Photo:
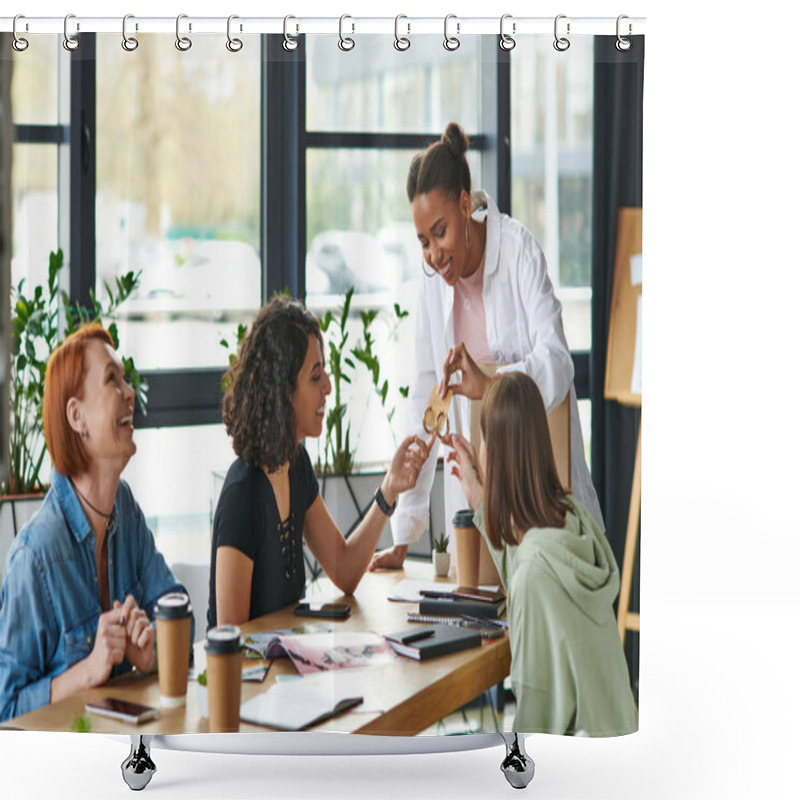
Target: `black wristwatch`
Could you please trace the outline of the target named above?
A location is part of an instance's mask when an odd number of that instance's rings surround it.
[[[387,517],[391,517],[397,506],[397,500],[393,505],[389,506],[379,486],[374,495],[374,500],[380,509]]]

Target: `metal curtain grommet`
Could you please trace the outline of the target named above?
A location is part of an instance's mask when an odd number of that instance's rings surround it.
[[[504,31],[504,24],[506,19],[512,18],[512,14],[505,14],[501,17],[500,24],[500,36],[499,45],[502,50],[507,51],[513,50],[517,42],[512,37],[507,35]],[[512,23],[512,33],[516,33],[516,23]]]
[[[243,47],[243,43],[241,39],[232,37],[231,28],[232,21],[240,18],[236,15],[232,15],[228,17],[227,24],[227,36],[226,47],[230,53],[239,52]]]
[[[29,44],[28,40],[18,35],[17,30],[17,26],[18,20],[25,18],[24,15],[18,14],[13,19],[12,30],[13,36],[12,47],[18,52],[23,52],[28,48]]]
[[[435,418],[433,409],[429,406],[424,413],[423,418],[423,427],[426,433],[430,434],[434,432],[435,428],[436,419]]]
[[[133,19],[135,15],[128,14],[123,17],[122,28],[122,40],[121,45],[124,50],[131,52],[137,49],[139,44],[138,40],[134,37],[129,36],[127,32],[127,23],[129,19]],[[138,25],[136,27],[138,31]]]
[[[180,29],[180,24],[182,19],[188,18],[188,14],[179,14],[176,19],[176,38],[175,45],[177,49],[184,52],[189,50],[192,46],[192,42],[190,38],[181,34]],[[191,31],[191,22],[189,25],[189,31]]]
[[[455,37],[450,37],[448,34],[448,24],[450,19],[457,19],[456,14],[449,14],[445,17],[444,24],[444,40],[443,44],[444,48],[451,52],[457,50],[460,46],[460,40]],[[456,22],[456,34],[460,33],[460,23]]]
[[[625,15],[621,15],[617,18],[616,25],[616,33],[617,39],[615,46],[619,52],[627,52],[631,47],[631,40],[621,35],[621,21],[629,18]],[[628,29],[629,35],[631,31],[631,26],[629,22]]]
[[[399,23],[400,19],[407,19],[407,16],[400,14],[395,19],[395,37],[394,46],[397,51],[404,51],[409,49],[411,45],[410,39],[399,36]],[[410,34],[410,24],[407,23],[408,34]]]
[[[349,51],[353,49],[355,45],[355,43],[353,39],[349,37],[344,37],[343,32],[343,24],[345,19],[352,19],[351,15],[345,14],[339,18],[339,39],[338,46],[343,51]],[[355,31],[355,24],[351,22],[353,34]]]
[[[288,34],[288,21],[296,18],[291,15],[287,15],[284,19],[283,31],[284,39],[282,46],[287,51],[293,51],[297,49],[298,45],[297,39],[292,37]]]
[[[560,14],[555,17],[554,28],[554,35],[555,39],[553,45],[556,50],[560,52],[563,52],[569,49],[570,45],[569,38],[559,36],[558,28],[560,19],[566,19],[566,15]],[[567,36],[570,32],[570,24],[568,21],[567,26]]]
[[[64,21],[64,34],[63,47],[70,52],[76,50],[79,45],[79,40],[69,34],[68,29],[69,20],[76,18],[76,14],[66,14]],[[75,26],[79,31],[79,23]]]

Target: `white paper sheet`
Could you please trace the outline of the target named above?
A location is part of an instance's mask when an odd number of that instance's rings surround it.
[[[642,253],[630,256],[630,268],[631,282],[632,286],[637,286],[642,284]]]
[[[631,390],[633,393],[642,394],[642,295],[638,295],[637,300],[636,332],[633,369],[632,371]]]

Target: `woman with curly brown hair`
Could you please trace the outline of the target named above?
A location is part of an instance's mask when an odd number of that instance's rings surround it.
[[[323,341],[317,320],[301,303],[278,295],[261,310],[242,343],[237,361],[228,372],[222,418],[238,458],[228,471],[214,516],[208,618],[208,625],[239,624],[299,600],[304,595],[305,577],[302,547],[303,539],[332,582],[346,594],[352,594],[367,568],[388,515],[392,514],[398,495],[414,486],[431,446],[414,435],[402,441],[366,515],[354,532],[345,540],[321,497],[310,458],[302,442],[306,437],[320,437],[324,426],[326,398],[332,387],[325,369]]]

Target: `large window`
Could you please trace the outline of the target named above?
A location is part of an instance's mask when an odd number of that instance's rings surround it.
[[[551,278],[562,305],[565,330],[571,350],[591,349],[591,212],[593,125],[593,38],[576,36],[567,52],[557,52],[545,37],[536,37],[513,51],[511,62],[512,213],[534,233],[546,254]]]
[[[343,292],[354,287],[351,337],[360,334],[359,310],[373,308],[380,312],[373,330],[383,378],[388,379],[396,402],[389,405],[396,410],[390,425],[372,386],[367,370],[356,370],[354,383],[346,388],[356,462],[364,466],[381,464],[391,456],[395,445],[407,432],[406,406],[397,389],[413,380],[414,348],[414,319],[409,317],[397,325],[393,304],[413,311],[422,275],[422,259],[405,190],[408,167],[413,154],[440,137],[449,121],[458,121],[470,135],[482,134],[482,83],[480,77],[480,41],[466,39],[455,54],[443,50],[440,37],[418,37],[409,51],[397,52],[383,36],[361,36],[355,51],[343,56],[328,38],[309,39],[306,87],[306,121],[308,144],[306,151],[306,289],[308,306],[319,315],[341,304]],[[479,187],[482,163],[479,147],[468,153],[472,173]],[[319,443],[310,443],[311,454],[316,456]]]
[[[134,53],[121,50],[118,36],[97,35],[97,233],[96,288],[130,270],[142,271],[141,286],[122,309],[121,342],[141,370],[224,366],[228,354],[218,343],[223,336],[231,338],[238,322],[251,320],[261,301],[261,284],[259,203],[260,183],[260,61],[258,39],[240,53],[229,54],[219,37],[197,37],[189,51],[180,53],[169,36],[148,37]]]
[[[12,52],[12,113],[15,126],[15,142],[12,153],[13,230],[12,255],[12,284],[16,286],[22,278],[26,281],[23,291],[47,279],[50,252],[57,250],[60,244],[59,215],[59,176],[64,154],[59,144],[64,138],[62,126],[65,105],[59,94],[60,82],[68,68],[68,61],[61,55],[60,38],[54,35],[39,35],[31,38],[28,50],[23,53]]]

